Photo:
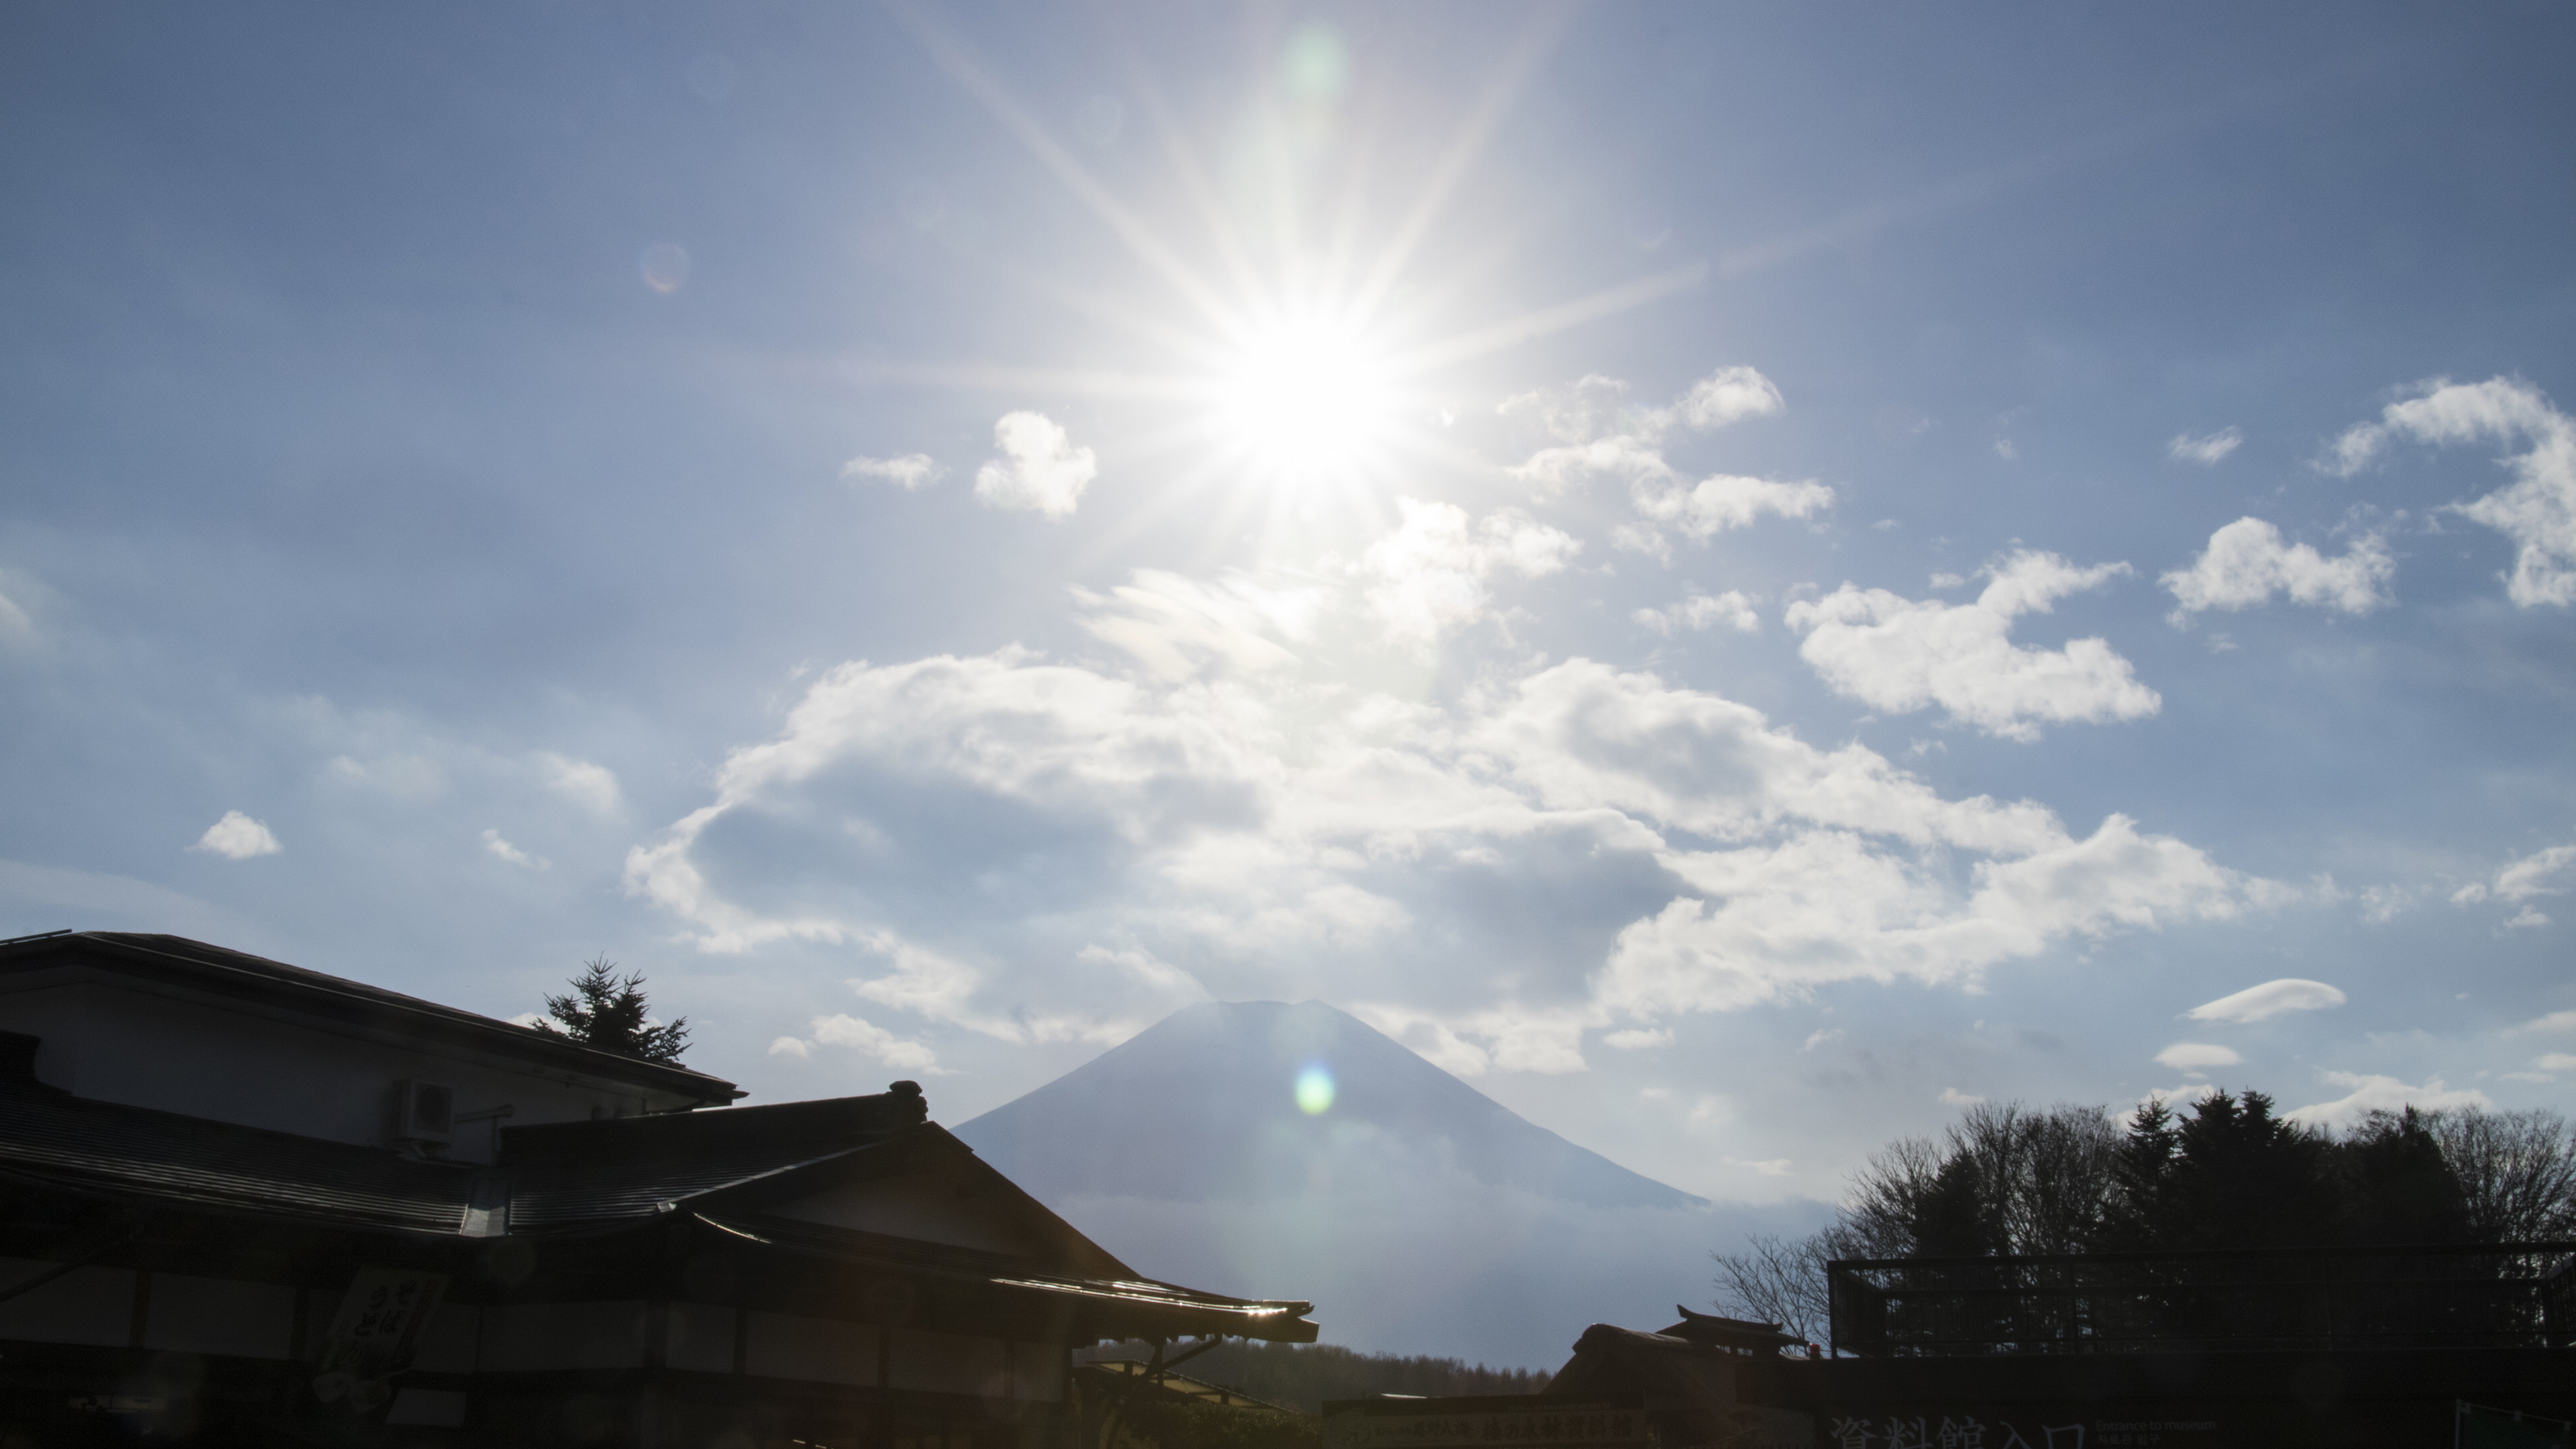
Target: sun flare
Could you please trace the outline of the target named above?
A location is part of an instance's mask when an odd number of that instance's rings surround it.
[[[1222,368],[1216,393],[1216,423],[1224,446],[1239,451],[1260,470],[1293,482],[1356,470],[1383,447],[1395,407],[1395,386],[1387,350],[1358,325],[1327,315],[1274,317],[1242,331]]]

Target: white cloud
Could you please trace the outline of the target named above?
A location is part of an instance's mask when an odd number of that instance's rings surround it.
[[[837,666],[812,681],[774,739],[735,751],[716,773],[712,800],[629,854],[627,886],[681,920],[702,949],[739,952],[786,940],[838,945],[876,964],[853,986],[863,1000],[1007,1041],[1107,1040],[1169,1010],[1176,981],[1151,981],[1150,962],[1186,961],[1209,995],[1255,994],[1285,973],[1353,1008],[1453,1071],[1580,1071],[1586,1033],[1658,1032],[1669,1017],[1800,997],[1838,980],[1973,985],[1993,965],[2120,932],[2233,916],[2264,901],[2268,889],[2116,814],[2081,838],[2036,803],[1948,797],[1864,746],[1817,749],[1738,702],[1583,659],[1493,675],[1442,706],[1303,679],[1292,669],[1179,679],[1051,662],[1014,648],[986,656]],[[1576,901],[1653,890],[1664,904],[1547,933],[1456,910],[1459,888],[1502,881]],[[1453,972],[1421,963],[1417,910],[1459,933]],[[1119,966],[1122,974],[1017,971],[1001,963],[1074,959]],[[877,781],[898,782],[903,815],[877,815]],[[1490,999],[1506,978],[1525,1000]]]
[[[910,491],[921,489],[939,481],[945,474],[945,469],[927,454],[916,453],[894,458],[880,459],[862,456],[851,459],[843,465],[840,475],[845,481],[880,480]]]
[[[1142,985],[1193,1000],[1206,1000],[1206,992],[1196,979],[1183,969],[1161,960],[1150,952],[1134,948],[1114,949],[1091,943],[1077,953],[1077,959],[1087,962],[1112,965]]]
[[[810,1025],[812,1040],[818,1044],[850,1047],[866,1053],[892,1069],[940,1073],[934,1050],[917,1041],[903,1038],[860,1017],[844,1014],[814,1017]]]
[[[0,641],[14,644],[30,642],[36,638],[36,630],[32,619],[19,604],[5,595],[0,595]]]
[[[2534,1066],[2542,1071],[2554,1073],[2576,1071],[2576,1054],[2558,1053],[2550,1053],[2535,1059]]]
[[[2507,446],[2527,441],[2530,450],[2501,460],[2516,479],[2508,486],[2451,510],[2506,534],[2517,546],[2515,565],[2507,580],[2508,597],[2522,607],[2576,604],[2576,423],[2531,385],[2500,376],[2478,384],[2455,384],[2439,378],[2417,386],[2417,395],[2384,408],[2380,422],[2354,426],[2331,444],[2327,470],[2348,476],[2370,464],[2392,438],[2405,437],[2437,445],[2489,441]]]
[[[2421,894],[2415,888],[2393,885],[2374,885],[2363,889],[2359,894],[2363,920],[2371,925],[2382,925],[2413,908]]]
[[[1761,626],[1754,599],[1742,591],[1731,590],[1713,597],[1695,593],[1662,609],[1644,608],[1633,612],[1633,621],[1660,635],[1668,637],[1681,630],[1705,631],[1721,623],[1738,632],[1758,633]]]
[[[1723,427],[1745,418],[1773,415],[1783,411],[1786,403],[1775,384],[1751,366],[1734,366],[1721,369],[1698,381],[1668,411],[1672,424],[1702,431]]]
[[[2238,610],[2263,603],[2277,592],[2299,602],[2361,615],[2388,602],[2384,587],[2394,573],[2394,561],[2378,534],[2363,535],[2341,557],[2327,558],[2310,544],[2285,545],[2277,528],[2267,521],[2247,516],[2218,529],[2191,568],[2167,572],[2160,580],[2179,602],[2173,618],[2179,624],[2192,612],[2210,609]]]
[[[1680,398],[1663,408],[1637,408],[1625,402],[1630,385],[1617,379],[1591,374],[1568,386],[1543,389],[1510,398],[1497,410],[1504,415],[1529,418],[1560,443],[1578,445],[1609,437],[1657,443],[1676,430],[1709,431],[1749,418],[1778,414],[1786,405],[1776,385],[1754,367],[1729,365],[1693,383]]]
[[[2576,1010],[2565,1010],[2548,1014],[2508,1029],[2507,1034],[2512,1035],[2535,1033],[2576,1033]]]
[[[812,1043],[793,1035],[776,1037],[768,1048],[768,1055],[783,1055],[803,1059],[811,1058]]]
[[[1625,400],[1630,386],[1623,381],[1594,373],[1566,386],[1544,388],[1511,397],[1497,407],[1498,415],[1529,419],[1551,438],[1564,443],[1580,443],[1620,430],[1621,414],[1630,410]]]
[[[1965,1093],[1954,1087],[1945,1087],[1937,1100],[1944,1105],[1953,1106],[1971,1106],[1985,1103],[1988,1099],[1984,1097]]]
[[[1693,541],[1704,541],[1719,531],[1748,526],[1766,514],[1793,519],[1805,518],[1832,505],[1835,495],[1830,487],[1810,480],[1787,482],[1720,474],[1687,485],[1678,480],[1663,486],[1638,486],[1632,496],[1639,513],[1658,524],[1670,525]]]
[[[2034,740],[2038,722],[2103,721],[2151,716],[2162,706],[2159,694],[2135,680],[2132,666],[2099,638],[2078,639],[2054,650],[2012,644],[2013,620],[2030,612],[2048,613],[2057,599],[2093,588],[2130,570],[2120,562],[2080,569],[2053,554],[2025,551],[1990,571],[1991,581],[1974,602],[1912,601],[1885,590],[1861,590],[1849,583],[1820,599],[1793,604],[1787,612],[1788,627],[1806,632],[1800,653],[1831,688],[1881,710],[1903,713],[1938,704],[1954,718],[2006,739]]]
[[[1843,1028],[1820,1028],[1807,1037],[1802,1046],[1802,1051],[1812,1052],[1820,1046],[1843,1039],[1847,1033]]]
[[[622,809],[622,797],[617,776],[605,767],[586,761],[550,752],[541,752],[534,757],[546,773],[546,788],[552,793],[602,816],[614,816]]]
[[[2425,1085],[2411,1085],[2391,1076],[2328,1071],[2319,1074],[2329,1084],[2349,1089],[2348,1096],[2295,1109],[2282,1115],[2288,1120],[2310,1126],[2341,1130],[2354,1126],[2374,1111],[2398,1111],[2410,1105],[2426,1112],[2465,1108],[2492,1109],[2494,1103],[2482,1092],[2472,1089],[2448,1089],[2440,1077],[2429,1078]]]
[[[2552,918],[2532,906],[2524,906],[2520,911],[2503,922],[2501,928],[2507,930],[2540,928],[2552,924]]]
[[[1751,1170],[1760,1175],[1772,1177],[1786,1177],[1794,1175],[1794,1163],[1792,1159],[1744,1160],[1729,1157],[1724,1159],[1727,1165]]]
[[[2177,1070],[2203,1070],[2214,1067],[2232,1066],[2241,1063],[2242,1058],[2236,1051],[2223,1045],[2183,1042],[2169,1046],[2157,1054],[2154,1060],[2161,1065]]]
[[[2250,1023],[2288,1012],[2337,1008],[2347,1003],[2346,993],[2326,983],[2298,978],[2279,978],[2203,1004],[2185,1014],[2192,1020],[2238,1023]]]
[[[280,853],[283,847],[265,824],[236,809],[225,813],[214,825],[210,826],[190,849],[199,852],[217,855],[236,861]]]
[[[2522,903],[2537,897],[2561,894],[2569,877],[2576,876],[2576,846],[2564,845],[2547,848],[2510,862],[2487,881],[2471,883],[2456,890],[2450,898],[2453,904],[2465,905],[2491,899],[2508,903]]]
[[[1638,1050],[1669,1046],[1674,1038],[1670,1028],[1653,1029],[1631,1029],[1608,1033],[1603,1038],[1604,1044],[1619,1050]]]
[[[506,840],[497,828],[484,830],[481,838],[485,850],[497,858],[514,865],[541,871],[550,869],[552,863],[544,858],[531,855]]]
[[[1506,472],[1546,493],[1557,493],[1595,476],[1627,482],[1643,523],[1622,525],[1612,533],[1616,546],[1668,559],[1667,527],[1695,541],[1772,516],[1802,519],[1832,505],[1834,490],[1813,480],[1786,482],[1721,473],[1691,483],[1666,461],[1662,444],[1676,431],[1704,431],[1781,411],[1784,404],[1776,385],[1751,367],[1728,367],[1702,379],[1666,408],[1641,409],[1621,406],[1627,385],[1612,379],[1589,376],[1572,387],[1525,395],[1505,403],[1503,411],[1535,418],[1558,443]]]
[[[980,466],[974,492],[983,505],[1007,511],[1034,511],[1053,518],[1070,517],[1098,470],[1093,449],[1074,446],[1064,428],[1035,411],[1016,411],[999,418],[994,427],[995,446],[1002,455]]]
[[[2167,445],[2168,456],[2176,460],[2208,466],[2216,464],[2237,449],[2242,440],[2240,429],[2230,426],[2198,438],[2186,434],[2177,434]]]
[[[1373,581],[1365,595],[1391,638],[1425,645],[1483,616],[1490,600],[1484,581],[1500,571],[1541,578],[1561,571],[1582,546],[1573,537],[1510,509],[1497,510],[1472,528],[1467,514],[1453,504],[1398,498],[1401,526],[1368,547],[1360,567]]]

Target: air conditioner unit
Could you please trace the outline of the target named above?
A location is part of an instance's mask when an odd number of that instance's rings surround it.
[[[442,1145],[450,1143],[453,1133],[453,1091],[449,1086],[416,1080],[401,1080],[394,1084],[392,1128],[389,1135],[395,1144]]]

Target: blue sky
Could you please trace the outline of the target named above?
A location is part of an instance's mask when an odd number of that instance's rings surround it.
[[[1828,1197],[1863,1152],[1984,1098],[2110,1102],[2252,1085],[2325,1122],[2398,1101],[2565,1106],[2576,1075],[2576,785],[2565,725],[2576,696],[2576,289],[2563,8],[1114,7],[559,6],[15,8],[0,25],[0,772],[0,927],[170,929],[507,1016],[605,949],[697,1028],[695,1062],[777,1101],[921,1077],[950,1122],[1004,1102],[1195,999],[1325,999],[1361,1015],[1541,1124],[1712,1198]]]

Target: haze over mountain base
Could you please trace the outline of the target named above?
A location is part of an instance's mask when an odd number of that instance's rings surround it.
[[[1498,1365],[1554,1368],[1586,1324],[1663,1322],[1674,1303],[1708,1302],[1713,1249],[1735,1246],[1750,1231],[1807,1231],[1823,1218],[1822,1205],[1715,1205],[1632,1172],[1519,1117],[1345,1012],[1310,1003],[1212,1003],[1186,1009],[1073,1072],[955,1130],[994,1165],[1140,1271],[1220,1292],[1311,1299],[1327,1341],[1367,1350],[1451,1356]]]

